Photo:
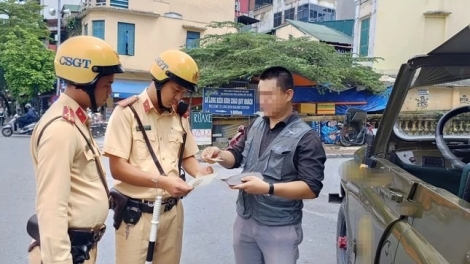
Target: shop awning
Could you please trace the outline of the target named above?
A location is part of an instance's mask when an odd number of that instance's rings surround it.
[[[127,98],[131,96],[140,94],[145,88],[149,85],[150,81],[125,80],[124,80],[116,79],[113,84],[112,87],[113,92],[112,95],[113,98]]]

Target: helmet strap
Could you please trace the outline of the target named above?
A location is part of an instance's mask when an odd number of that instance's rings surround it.
[[[171,109],[169,108],[164,107],[161,98],[161,90],[163,86],[166,81],[164,82],[157,82],[155,79],[154,82],[156,88],[156,92],[158,107],[159,108],[165,111],[170,112],[171,112]]]
[[[90,107],[92,112],[94,113],[98,113],[99,111],[96,103],[95,92],[94,94],[96,86],[94,85],[90,85],[82,88],[88,95],[90,99],[91,107]]]

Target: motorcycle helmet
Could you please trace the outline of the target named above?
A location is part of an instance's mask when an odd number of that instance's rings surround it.
[[[26,103],[25,105],[25,109],[26,108],[28,109],[32,107],[30,103]]]
[[[97,80],[103,76],[121,73],[125,72],[121,65],[119,57],[116,51],[106,42],[99,38],[91,36],[76,36],[68,39],[61,44],[58,49],[55,56],[54,65],[56,76],[74,85],[79,89],[83,89],[89,96],[91,104],[91,110],[98,113],[94,92]]]
[[[191,93],[197,92],[197,87],[199,80],[199,69],[194,59],[184,52],[177,50],[169,50],[160,54],[153,62],[150,68],[150,73],[157,89],[157,98],[159,107],[164,109],[161,99],[161,90],[163,86],[167,81],[172,80],[186,89]]]

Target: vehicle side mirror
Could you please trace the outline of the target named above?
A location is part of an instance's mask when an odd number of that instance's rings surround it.
[[[340,141],[344,146],[348,146],[363,145],[365,142],[365,137],[369,130],[367,123],[367,112],[363,110],[359,109],[352,108],[348,108],[345,115],[344,121],[343,128],[340,135]]]

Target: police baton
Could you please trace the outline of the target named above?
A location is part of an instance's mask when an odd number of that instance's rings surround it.
[[[153,258],[155,245],[157,238],[158,227],[160,214],[162,200],[162,196],[158,195],[157,195],[154,203],[153,212],[153,217],[151,221],[151,228],[149,241],[147,255],[145,264],[152,264],[153,262]]]

